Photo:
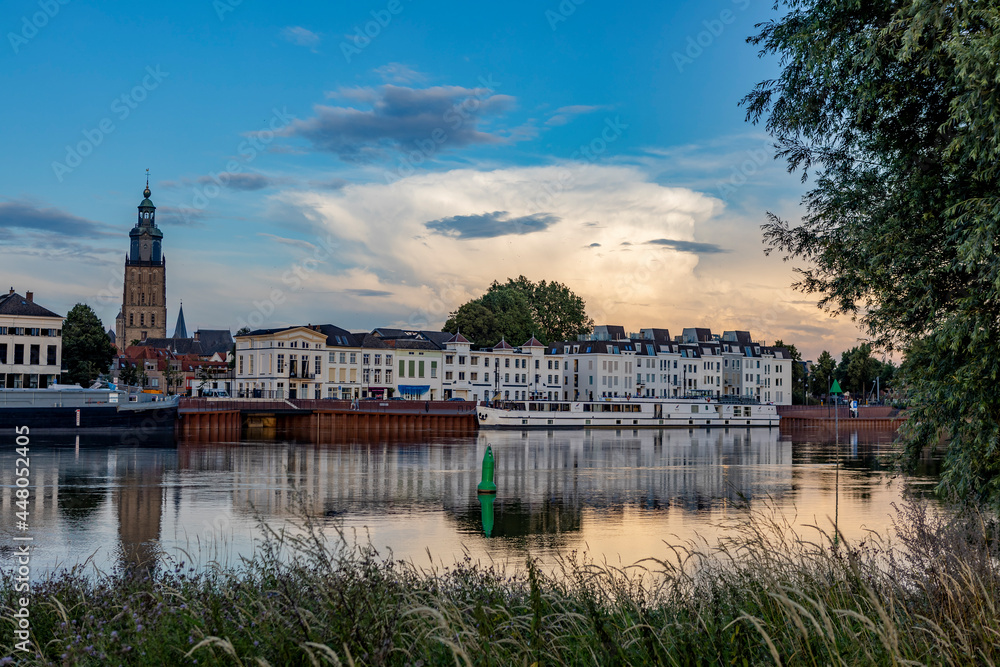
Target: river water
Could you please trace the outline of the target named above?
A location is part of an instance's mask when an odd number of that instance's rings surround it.
[[[174,442],[172,435],[138,445],[105,436],[32,438],[30,461],[32,492],[28,530],[17,529],[13,441],[0,452],[0,566],[7,572],[15,563],[13,537],[32,537],[32,577],[81,562],[102,570],[169,557],[185,561],[236,563],[241,556],[251,556],[263,522],[278,528],[304,513],[326,528],[340,527],[395,558],[428,564],[428,550],[436,563],[448,564],[465,555],[520,565],[529,554],[547,563],[575,549],[598,561],[629,564],[647,557],[668,557],[666,543],[681,544],[700,536],[711,542],[726,533],[725,523],[745,517],[749,507],[772,506],[794,525],[832,527],[835,518],[847,539],[860,539],[869,530],[888,532],[892,507],[908,486],[925,493],[936,481],[933,469],[904,480],[880,463],[891,451],[892,433],[855,432],[844,426],[839,433],[766,429],[480,432],[475,435],[339,442],[312,442],[276,437],[238,442]],[[495,454],[498,495],[484,508],[475,493],[487,444]]]

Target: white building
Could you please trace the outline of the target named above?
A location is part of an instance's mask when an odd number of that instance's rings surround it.
[[[62,355],[62,330],[64,318],[34,302],[33,293],[29,291],[24,296],[18,295],[12,287],[7,295],[0,296],[0,388],[45,388],[58,381],[61,373]]]

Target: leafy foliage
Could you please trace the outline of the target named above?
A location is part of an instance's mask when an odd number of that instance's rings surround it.
[[[63,357],[67,382],[71,384],[79,384],[84,387],[92,385],[99,375],[108,371],[116,353],[102,324],[92,309],[87,304],[76,304],[68,314],[63,326]]]
[[[503,284],[494,281],[485,295],[464,304],[448,318],[443,330],[453,333],[459,331],[477,346],[491,347],[503,339],[515,346],[522,344],[533,335],[544,343],[552,341],[575,339],[578,334],[593,331],[593,320],[586,315],[585,302],[562,283],[541,281],[535,284],[522,275]]]
[[[801,170],[804,181],[815,168],[815,184],[805,197],[806,215],[795,225],[769,214],[764,230],[769,249],[804,261],[797,288],[819,295],[821,307],[856,318],[865,329],[875,350],[903,349],[906,360],[901,372],[913,407],[903,433],[910,462],[945,437],[949,451],[940,489],[952,495],[1000,500],[1000,391],[1000,264],[995,259],[1000,241],[1000,90],[997,86],[996,54],[1000,51],[1000,10],[995,3],[904,1],[789,0],[775,4],[788,9],[785,17],[765,23],[750,42],[761,47],[762,55],[781,58],[781,75],[760,83],[743,100],[749,121],[764,121],[790,171]]]

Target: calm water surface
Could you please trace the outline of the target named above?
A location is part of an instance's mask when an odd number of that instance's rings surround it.
[[[31,472],[37,493],[31,508],[31,528],[26,534],[15,529],[13,444],[0,450],[0,567],[7,571],[13,564],[13,535],[34,536],[33,576],[86,560],[106,571],[118,565],[173,555],[179,560],[234,562],[250,554],[261,533],[258,517],[277,527],[301,512],[295,498],[305,494],[304,511],[322,524],[342,526],[396,557],[426,564],[428,548],[437,562],[450,563],[464,555],[521,565],[528,554],[551,563],[556,555],[577,549],[598,560],[628,564],[649,556],[667,557],[665,542],[680,543],[701,535],[711,542],[726,532],[720,524],[746,516],[748,507],[771,502],[798,525],[832,526],[837,488],[836,461],[840,452],[839,524],[849,539],[888,529],[892,503],[900,499],[906,485],[927,489],[936,481],[933,471],[904,481],[879,467],[880,457],[891,452],[892,433],[852,432],[845,426],[835,447],[833,432],[781,432],[777,429],[689,431],[672,430],[484,432],[471,436],[379,441],[309,442],[278,438],[237,442],[174,442],[172,436],[140,447],[122,445],[119,438],[92,436],[82,440],[32,437]],[[482,459],[488,442],[495,452],[498,491],[490,538],[484,534],[484,510],[476,493]]]

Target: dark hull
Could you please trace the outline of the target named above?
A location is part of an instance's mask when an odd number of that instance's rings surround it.
[[[154,430],[173,430],[177,417],[177,407],[152,407],[145,409],[118,410],[116,406],[86,406],[81,408],[69,407],[16,407],[0,408],[0,431],[12,430],[18,427],[28,426],[31,432],[46,432],[73,433],[89,431],[105,431],[136,430],[144,432]],[[77,414],[79,410],[79,425],[77,425]]]

